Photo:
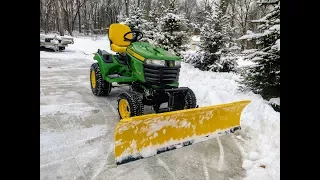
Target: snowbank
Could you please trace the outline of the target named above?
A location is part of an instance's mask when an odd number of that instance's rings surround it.
[[[242,93],[237,90],[238,85],[235,81],[239,79],[239,76],[231,73],[217,73],[201,71],[183,62],[180,77],[180,85],[191,88],[195,92],[199,106],[213,105],[223,103],[242,100],[251,100],[251,102],[244,110],[241,117],[241,123],[242,129],[239,136],[236,137],[240,149],[244,149],[243,156],[243,168],[247,170],[247,175],[246,179],[280,179],[280,114],[273,109],[262,97],[251,92]]]
[[[280,106],[280,98],[271,98],[269,101],[270,103],[275,104]]]

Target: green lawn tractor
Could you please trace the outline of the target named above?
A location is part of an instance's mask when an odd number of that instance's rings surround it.
[[[143,32],[136,30],[132,30],[127,26],[123,24],[112,24],[109,29],[109,37],[111,50],[116,53],[110,53],[104,50],[99,49],[93,58],[98,62],[91,65],[90,74],[90,78],[92,93],[97,96],[108,96],[112,88],[112,83],[124,84],[130,86],[129,91],[121,93],[118,97],[118,111],[120,120],[116,127],[114,139],[115,143],[115,153],[116,163],[120,164],[141,158],[151,156],[168,150],[175,149],[178,145],[183,146],[192,144],[197,137],[208,137],[217,133],[216,131],[231,132],[240,128],[240,113],[250,101],[240,101],[221,105],[204,107],[198,108],[195,94],[189,87],[179,87],[179,76],[181,65],[181,58],[159,47],[156,47],[146,42],[139,42],[143,37]],[[153,107],[154,113],[144,115],[144,106],[149,106]],[[167,106],[160,108],[162,105]]]

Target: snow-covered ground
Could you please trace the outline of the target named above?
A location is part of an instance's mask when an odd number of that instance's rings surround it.
[[[231,73],[220,73],[204,72],[194,68],[190,65],[183,63],[180,75],[180,84],[190,88],[195,92],[199,106],[212,105],[247,99],[252,101],[244,110],[241,117],[242,130],[238,133],[196,144],[191,147],[187,147],[172,151],[153,157],[141,160],[118,167],[113,167],[113,148],[112,143],[113,131],[117,122],[116,96],[126,89],[122,87],[113,89],[110,97],[104,99],[92,95],[89,83],[89,70],[91,63],[96,62],[91,58],[98,48],[108,50],[108,38],[101,38],[94,41],[90,38],[74,38],[74,44],[68,46],[64,52],[40,52],[40,65],[41,80],[40,93],[41,97],[40,106],[41,110],[40,114],[41,160],[40,168],[41,172],[41,179],[186,179],[251,179],[275,180],[280,179],[280,114],[274,111],[267,101],[262,99],[262,97],[251,92],[244,93],[237,90],[237,83],[238,75]],[[239,60],[239,64],[244,63]],[[225,168],[220,164],[225,164]]]

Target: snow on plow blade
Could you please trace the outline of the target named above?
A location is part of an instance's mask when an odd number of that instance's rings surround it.
[[[206,140],[221,135],[231,133],[240,128],[240,119],[241,113],[245,107],[245,106],[251,102],[247,100],[245,101],[240,101],[224,104],[191,109],[155,114],[151,114],[123,119],[117,124],[115,135],[115,158],[118,165],[142,158],[149,157],[163,152]]]

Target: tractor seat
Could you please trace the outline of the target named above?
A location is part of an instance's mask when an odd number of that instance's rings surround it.
[[[124,40],[124,36],[126,33],[131,31],[131,30],[127,25],[121,24],[111,24],[109,28],[109,37],[111,50],[115,52],[124,53],[126,52],[126,48],[130,45],[130,42]],[[132,34],[128,34],[126,37],[129,39],[132,39]]]
[[[111,44],[111,47],[112,51],[121,53],[125,53],[127,48],[127,46],[118,46],[114,44]]]
[[[98,52],[97,52],[102,58],[105,63],[113,63],[113,61],[112,57],[107,51],[98,49]]]

